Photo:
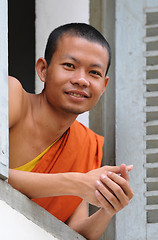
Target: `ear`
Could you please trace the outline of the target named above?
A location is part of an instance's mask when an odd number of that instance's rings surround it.
[[[47,63],[45,59],[43,58],[39,58],[37,61],[36,66],[36,70],[39,77],[42,82],[45,82],[46,80],[45,81],[46,77],[47,67]]]
[[[102,91],[102,94],[101,95],[104,93],[108,83],[109,79],[109,77],[107,75],[104,80],[104,87]]]

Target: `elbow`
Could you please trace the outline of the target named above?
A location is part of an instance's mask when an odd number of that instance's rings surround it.
[[[98,240],[99,236],[98,238],[98,233],[97,235],[96,233],[97,237],[96,237],[94,233],[88,232],[87,230],[85,231],[78,231],[80,230],[76,231],[74,228],[74,232],[75,231],[85,238],[85,239],[90,240]]]

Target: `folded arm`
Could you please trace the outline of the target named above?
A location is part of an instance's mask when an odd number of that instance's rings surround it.
[[[98,239],[102,235],[109,223],[111,219],[114,215],[128,204],[133,195],[132,189],[130,188],[129,181],[128,171],[132,170],[132,166],[121,165],[112,167],[108,166],[93,170],[87,173],[72,173],[42,174],[40,173],[26,172],[10,169],[9,176],[9,183],[15,188],[30,198],[35,198],[55,196],[69,195],[73,195],[78,196],[84,199],[80,205],[68,220],[67,223],[70,227],[88,239],[93,240]],[[87,202],[88,202],[100,208],[96,213],[89,217],[88,212]]]
[[[93,170],[87,173],[80,173],[74,172],[62,173],[50,174],[40,173],[28,172],[11,169],[9,171],[9,184],[30,198],[38,198],[55,196],[70,195],[78,196],[82,198],[93,205],[100,207],[101,205],[95,193],[96,187],[96,181],[99,180],[101,175],[107,175],[108,170],[118,174],[121,170],[120,166],[115,166],[111,167],[109,166],[105,166],[100,168]],[[131,168],[129,165],[129,171]]]

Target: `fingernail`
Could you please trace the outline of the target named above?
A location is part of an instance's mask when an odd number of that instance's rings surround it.
[[[131,169],[132,167],[133,169],[133,165],[128,165],[127,168]]]
[[[102,174],[100,178],[103,180],[106,178],[106,175]]]
[[[109,171],[107,174],[109,175],[107,176],[111,176],[112,174],[113,173]]]
[[[96,186],[99,186],[101,182],[97,180],[96,182]]]

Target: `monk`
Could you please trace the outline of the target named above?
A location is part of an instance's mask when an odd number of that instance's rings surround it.
[[[44,90],[39,94],[30,94],[25,91],[18,80],[9,76],[9,115],[10,137],[10,159],[9,182],[13,187],[20,191],[59,219],[66,223],[73,229],[88,239],[98,239],[102,234],[108,225],[112,217],[127,205],[133,196],[133,192],[129,184],[129,171],[134,167],[131,165],[127,167],[124,163],[120,166],[105,166],[101,167],[103,138],[76,121],[77,116],[83,112],[88,111],[96,105],[106,88],[109,78],[107,74],[110,65],[111,55],[110,46],[103,36],[95,29],[90,25],[82,23],[71,23],[59,27],[52,32],[48,39],[44,58],[39,58],[36,64],[36,70],[41,81],[44,82]],[[88,216],[88,202],[100,208],[95,214]]]

